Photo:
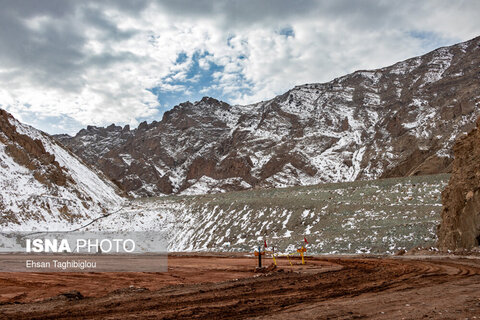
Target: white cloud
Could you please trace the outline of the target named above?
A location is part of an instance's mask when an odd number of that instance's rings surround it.
[[[116,1],[96,2],[54,1],[4,2],[0,16],[0,106],[52,132],[63,130],[72,132],[87,124],[105,125],[112,122],[136,124],[139,119],[160,117],[156,95],[146,89],[158,87],[161,92],[183,92],[186,96],[192,94],[191,89],[177,82],[199,82],[199,76],[187,80],[187,74],[193,64],[194,53],[204,53],[197,63],[201,70],[211,70],[211,63],[223,67],[222,71],[212,70],[214,82],[206,85],[213,90],[219,90],[232,103],[246,104],[271,98],[298,84],[327,81],[358,69],[381,67],[412,56],[422,54],[440,44],[451,44],[477,36],[480,28],[476,13],[480,12],[480,3],[476,1],[314,1],[214,1],[190,0],[146,2]],[[175,63],[180,53],[187,55],[184,63]],[[63,119],[57,123],[47,122],[56,117]],[[36,122],[27,116],[35,113]],[[290,35],[282,34],[281,30],[289,30]],[[198,93],[208,92],[208,88],[202,88]]]

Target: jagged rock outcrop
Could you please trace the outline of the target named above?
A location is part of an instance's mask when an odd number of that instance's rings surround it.
[[[63,142],[69,147],[75,150],[76,154],[81,154],[84,161],[90,164],[95,164],[97,160],[110,151],[110,149],[123,144],[133,135],[129,125],[122,127],[113,124],[105,128],[93,126],[89,126],[85,129],[80,130],[76,135],[77,139],[72,140],[70,136],[66,134],[56,135],[55,137],[58,141]]]
[[[480,37],[449,47],[440,48],[425,55],[403,61],[381,69],[355,72],[327,83],[300,85],[271,100],[244,106],[233,106],[206,96],[200,101],[183,103],[166,112],[160,122],[144,123],[134,130],[112,126],[105,128],[90,127],[81,131],[74,137],[61,136],[57,138],[87,162],[95,165],[132,196],[150,196],[173,193],[188,194],[206,192],[217,192],[241,189],[278,187],[447,172],[451,171],[453,143],[459,134],[470,131],[479,112],[480,102]]]
[[[83,163],[80,159],[46,134],[29,126],[22,124],[6,111],[0,109],[0,225],[3,231],[7,231],[11,228],[18,230],[66,230],[70,229],[90,218],[101,215],[109,209],[117,207],[124,201],[117,193],[117,188],[101,173]]]
[[[476,121],[477,127],[466,135],[458,139],[454,147],[454,152],[453,171],[448,185],[442,193],[443,210],[442,215],[442,220],[438,230],[438,245],[441,250],[470,249],[480,245],[480,128],[480,118]]]
[[[54,155],[46,151],[42,143],[39,139],[33,139],[27,135],[18,133],[15,126],[8,120],[13,117],[5,111],[0,109],[0,130],[3,134],[0,135],[0,142],[4,144],[6,153],[13,158],[15,162],[31,170],[35,179],[43,184],[49,185],[54,184],[60,186],[65,186],[67,182],[74,183],[73,179],[67,175],[65,171],[55,159]]]

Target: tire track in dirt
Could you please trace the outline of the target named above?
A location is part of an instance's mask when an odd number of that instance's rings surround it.
[[[70,301],[59,299],[53,299],[30,303],[0,306],[1,318],[30,319],[54,319],[59,318],[70,319],[93,318],[126,319],[130,317],[151,318],[161,318],[232,319],[281,313],[293,307],[337,299],[354,299],[358,296],[387,291],[405,291],[434,286],[453,280],[480,275],[480,266],[475,262],[468,263],[445,260],[386,259],[366,258],[322,258],[312,258],[308,263],[318,267],[298,267],[292,272],[284,271],[231,281],[168,286],[155,291],[134,292],[118,291],[101,297]]]

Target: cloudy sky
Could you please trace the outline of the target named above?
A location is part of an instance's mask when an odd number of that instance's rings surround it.
[[[135,126],[142,121],[160,120],[164,111],[185,100],[195,101],[204,96],[212,96],[233,104],[247,104],[272,98],[299,84],[328,81],[356,70],[382,67],[410,57],[423,54],[438,47],[468,40],[480,35],[480,1],[404,1],[369,1],[235,0],[116,1],[20,0],[16,1],[0,0],[0,107],[7,110],[23,121],[50,133],[74,133],[87,125],[129,124]]]

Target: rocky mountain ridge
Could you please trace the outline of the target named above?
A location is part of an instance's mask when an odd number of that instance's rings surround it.
[[[130,195],[135,197],[168,194],[195,194],[255,188],[277,187],[438,173],[451,171],[452,147],[457,136],[471,129],[480,107],[480,37],[453,46],[440,48],[422,56],[406,60],[384,68],[367,71],[358,71],[327,83],[298,86],[271,100],[244,106],[235,106],[207,97],[194,103],[185,102],[165,113],[161,121],[141,124],[137,129],[112,125],[106,128],[88,127],[73,137],[63,135],[55,137],[86,162],[96,166]]]
[[[120,194],[120,190],[98,171],[88,166],[80,159],[46,134],[20,122],[7,112],[0,108],[0,225],[5,233],[11,229],[28,231],[33,230],[69,230],[89,219],[101,216],[109,210],[119,208],[124,201]]]

